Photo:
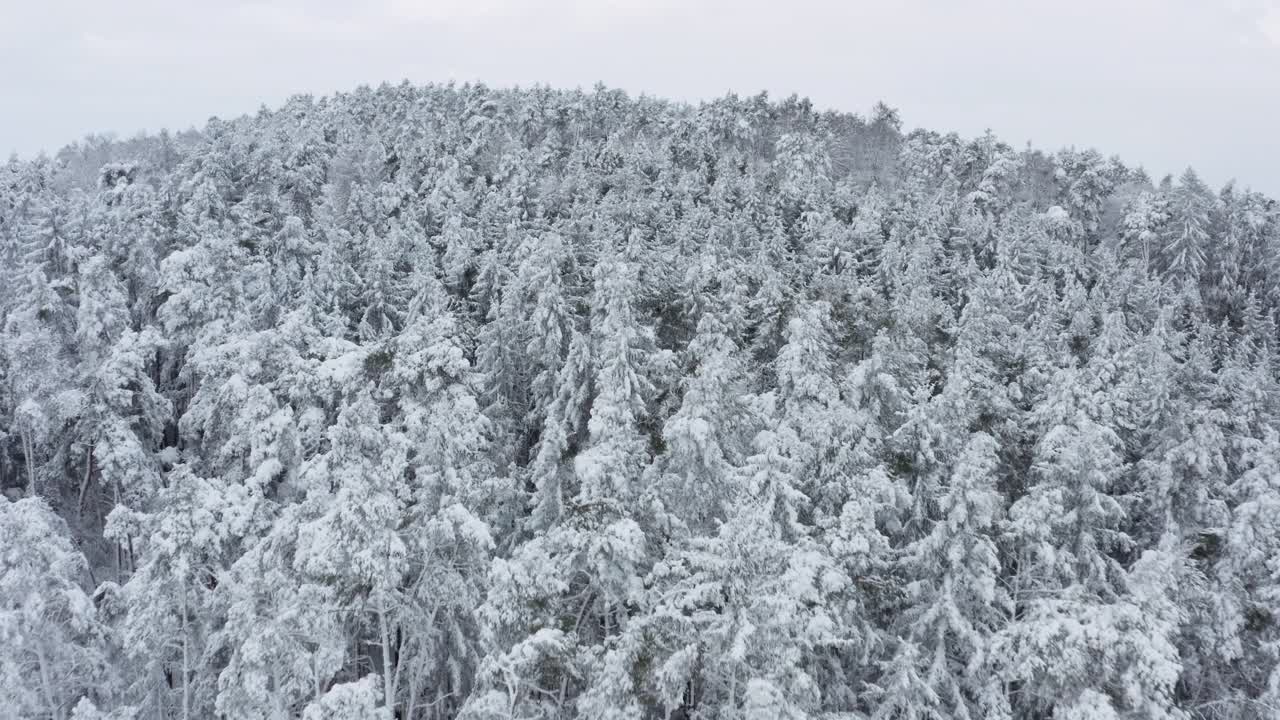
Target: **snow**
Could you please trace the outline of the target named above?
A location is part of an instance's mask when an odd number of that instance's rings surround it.
[[[1280,625],[1266,619],[1280,597],[1280,379],[1276,372],[1280,216],[1269,197],[1207,186],[1191,171],[1158,186],[1094,150],[1022,151],[997,140],[901,129],[893,111],[879,106],[871,122],[790,100],[728,97],[694,106],[618,93],[403,85],[310,99],[176,136],[90,141],[51,158],[0,164],[0,573],[0,716],[98,719],[223,717],[514,720],[518,718],[1118,718],[1261,717],[1280,703]]]

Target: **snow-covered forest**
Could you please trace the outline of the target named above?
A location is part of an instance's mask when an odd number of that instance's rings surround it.
[[[1279,206],[1239,186],[1211,189],[1192,172],[1159,181],[1094,151],[1016,149],[993,138],[911,131],[883,104],[864,116],[815,110],[806,100],[730,97],[692,107],[596,87],[593,92],[401,84],[311,99],[191,131],[118,141],[92,137],[49,157],[0,165],[0,680],[0,717],[69,719],[544,720],[559,719],[1210,720],[1280,718]]]

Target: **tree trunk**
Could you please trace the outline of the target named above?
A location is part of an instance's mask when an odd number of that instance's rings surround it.
[[[189,710],[189,680],[190,666],[188,632],[187,594],[184,583],[182,591],[181,601],[182,623],[182,716],[183,720],[189,720],[190,715]]]
[[[83,524],[84,505],[86,495],[92,476],[94,447],[91,444],[86,451],[85,472],[79,489],[77,507],[77,514]]]
[[[33,443],[28,432],[24,430],[21,434],[22,438],[24,457],[27,468],[28,480],[28,484],[27,493],[28,497],[36,497],[36,484],[33,453],[34,455]]]
[[[115,552],[117,568],[117,583],[124,583],[123,563],[123,547],[117,539],[115,542]],[[117,482],[112,484],[113,500],[113,506],[119,506],[119,484]]]
[[[39,669],[42,690],[46,703],[49,707],[50,717],[56,720],[61,720],[63,716],[61,705],[56,701],[56,695],[46,655],[44,649],[43,641],[36,641],[35,648]]]
[[[384,703],[393,718],[395,716],[396,674],[392,668],[393,661],[391,656],[390,635],[386,615],[385,598],[380,598],[378,609],[378,616],[382,650],[384,697]]]

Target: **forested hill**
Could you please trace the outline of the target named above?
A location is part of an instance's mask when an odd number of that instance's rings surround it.
[[[892,720],[1273,720],[1280,716],[1280,448],[1276,350],[1280,284],[1280,207],[1237,186],[1211,190],[1192,171],[1161,183],[1096,152],[1015,150],[995,139],[903,131],[895,112],[879,105],[869,117],[817,111],[805,100],[731,97],[692,107],[598,88],[592,92],[403,84],[289,103],[192,132],[116,142],[91,138],[50,157],[0,165],[0,577],[0,716],[19,718],[433,719]]]

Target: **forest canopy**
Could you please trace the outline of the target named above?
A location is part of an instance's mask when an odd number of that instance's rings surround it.
[[[881,104],[865,116],[818,110],[801,98],[735,97],[690,106],[598,87],[591,92],[404,84],[289,102],[189,132],[115,140],[93,136],[52,156],[0,164],[0,612],[0,714],[60,720],[149,718],[799,720],[1263,719],[1280,717],[1280,446],[1276,348],[1280,285],[1280,207],[1235,184],[1214,191],[1192,171],[1159,181],[1095,151],[1016,149],[994,138],[905,130],[896,112]]]

